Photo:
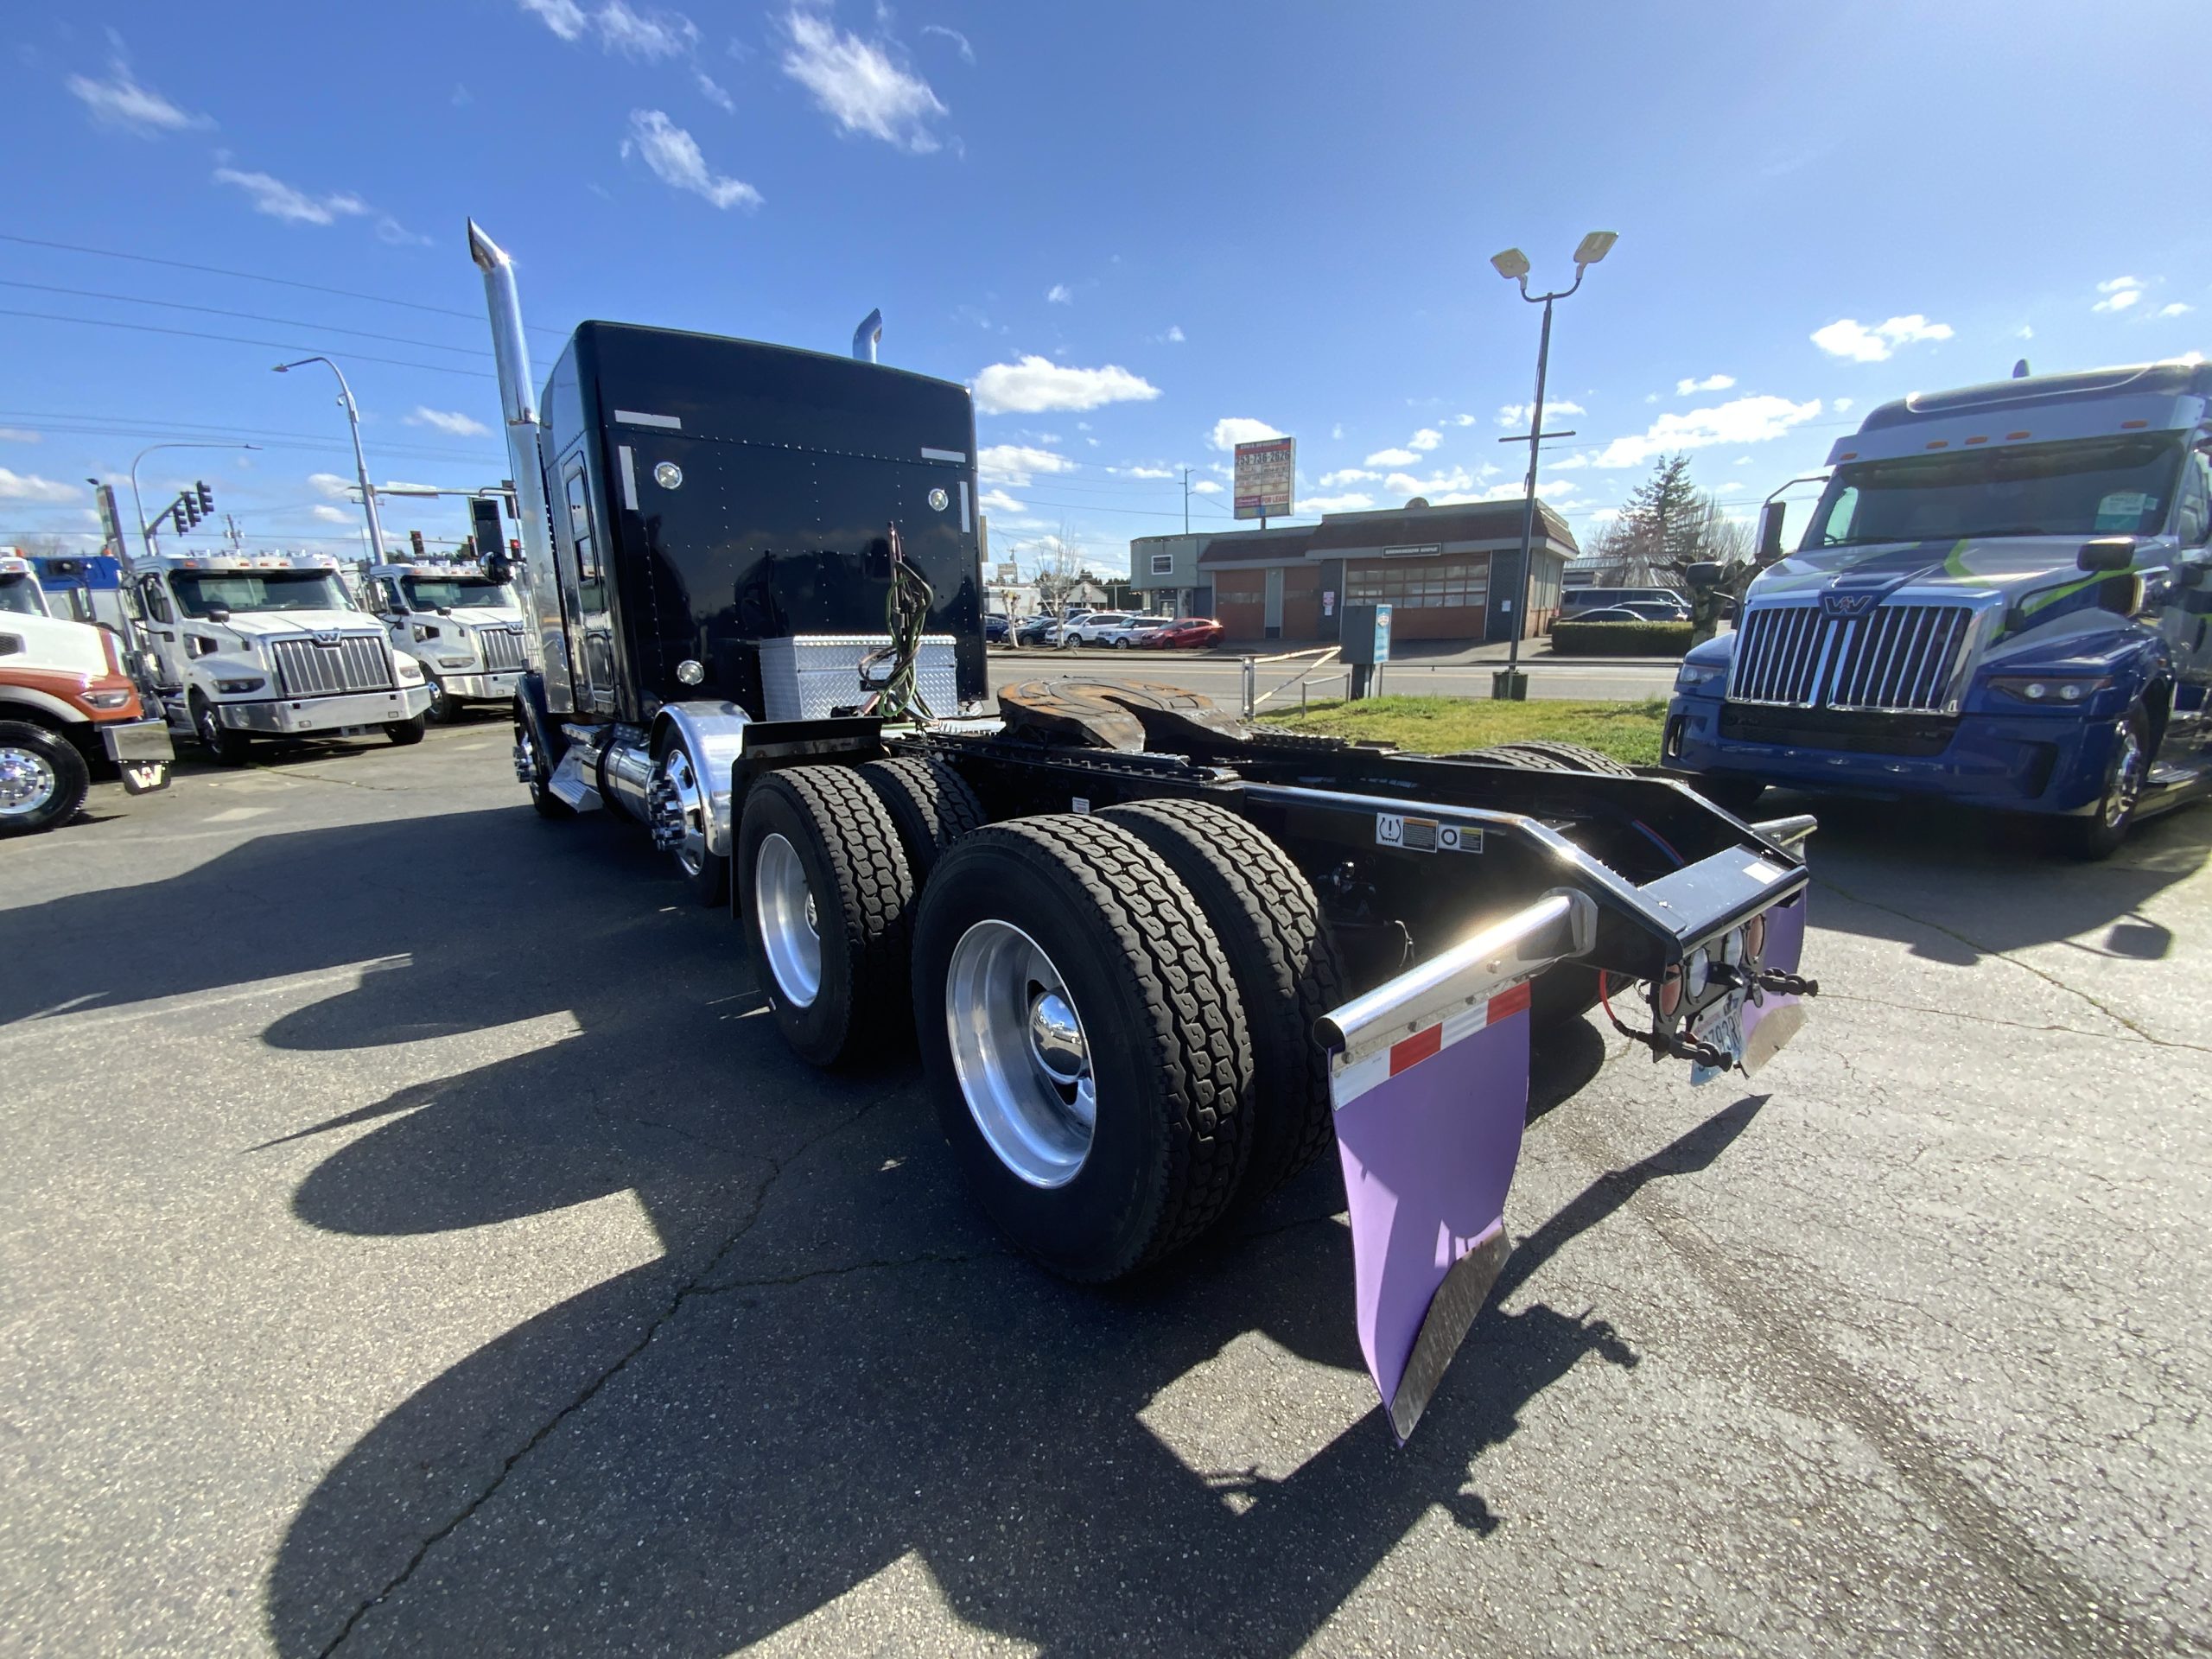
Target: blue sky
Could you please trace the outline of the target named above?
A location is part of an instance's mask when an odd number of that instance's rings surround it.
[[[1518,449],[1497,442],[1531,387],[1538,316],[1486,263],[1510,245],[1562,286],[1585,230],[1621,237],[1554,325],[1552,423],[1579,435],[1548,452],[1546,494],[1586,538],[1662,453],[1687,448],[1698,482],[1750,507],[1886,397],[2004,375],[2020,354],[2046,370],[2180,355],[2212,339],[2212,176],[2188,140],[2212,34],[2202,0],[1955,0],[1938,4],[1208,5],[650,4],[645,0],[394,0],[373,9],[264,3],[181,7],[131,3],[19,10],[4,74],[15,159],[0,185],[0,537],[88,528],[91,476],[119,477],[144,445],[175,438],[260,443],[259,452],[162,451],[141,467],[150,513],[184,480],[205,476],[256,546],[359,546],[344,428],[327,373],[270,374],[270,363],[314,350],[343,361],[361,404],[372,476],[467,487],[505,474],[480,293],[461,232],[472,213],[518,258],[539,373],[581,317],[659,323],[840,351],[871,306],[886,311],[885,360],[976,386],[996,557],[1065,531],[1103,570],[1123,569],[1129,537],[1179,529],[1190,467],[1192,527],[1226,526],[1227,443],[1273,430],[1298,437],[1302,501],[1344,508],[1516,492]],[[459,505],[392,505],[386,531],[461,536]]]

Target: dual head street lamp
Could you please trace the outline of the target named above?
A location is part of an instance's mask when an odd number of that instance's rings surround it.
[[[1501,276],[1517,283],[1523,300],[1543,306],[1538,364],[1529,432],[1526,436],[1500,440],[1529,445],[1520,560],[1516,586],[1515,613],[1511,619],[1507,669],[1497,678],[1495,694],[1518,699],[1526,697],[1526,681],[1517,670],[1520,641],[1525,626],[1531,577],[1539,449],[1545,437],[1573,435],[1571,431],[1547,435],[1541,429],[1553,303],[1578,291],[1588,267],[1602,261],[1618,239],[1616,232],[1595,230],[1582,238],[1574,252],[1575,281],[1567,289],[1535,296],[1529,292],[1529,261],[1522,251],[1514,247],[1495,255],[1491,262]]]

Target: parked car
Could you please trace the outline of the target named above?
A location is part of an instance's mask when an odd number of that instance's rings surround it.
[[[984,616],[984,634],[987,644],[1004,645],[1009,643],[1012,634],[1012,625],[1009,618],[1001,613],[991,613]]]
[[[1063,648],[1071,648],[1077,645],[1101,646],[1110,644],[1113,632],[1126,627],[1138,619],[1135,613],[1118,612],[1094,612],[1068,620],[1060,632],[1058,642]]]
[[[1603,607],[1650,603],[1674,607],[1686,618],[1690,613],[1685,595],[1668,588],[1605,588],[1588,587],[1566,589],[1560,597],[1561,620],[1583,620],[1589,612]]]
[[[1056,643],[1060,623],[1059,618],[1041,614],[1024,620],[1014,631],[1014,643],[1018,646],[1051,646]]]
[[[1560,619],[1575,622],[1597,621],[1663,622],[1689,620],[1688,611],[1676,612],[1673,607],[1659,604],[1640,603],[1609,607],[1580,612],[1571,618]]]
[[[1201,649],[1217,645],[1224,636],[1225,630],[1219,621],[1211,618],[1186,617],[1168,620],[1160,626],[1148,631],[1135,641],[1138,645],[1152,649]]]
[[[1126,626],[1109,631],[1102,642],[1116,649],[1127,649],[1143,643],[1151,633],[1155,632],[1174,619],[1156,617],[1137,617],[1132,619]]]

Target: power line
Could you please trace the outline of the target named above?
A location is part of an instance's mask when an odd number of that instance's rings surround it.
[[[271,341],[107,320],[85,318],[0,308],[0,315],[105,327],[287,350],[315,351],[318,346],[294,341]],[[490,379],[496,379],[495,374],[486,372],[380,358],[358,353],[343,352],[348,360]]]
[[[493,356],[490,351],[363,331],[331,324],[231,310],[173,301],[105,293],[0,278],[0,286],[104,301],[161,307],[230,318],[327,331],[381,341],[484,358]]]
[[[105,257],[117,258],[248,281],[254,281],[392,306],[485,324],[484,315],[415,302],[272,276],[261,273],[238,271],[124,251],[41,239],[0,232],[0,241]],[[524,325],[535,332],[565,338],[563,331],[538,325]]]

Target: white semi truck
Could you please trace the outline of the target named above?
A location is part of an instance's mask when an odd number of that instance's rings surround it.
[[[191,733],[219,763],[243,765],[256,738],[327,737],[380,728],[395,744],[413,744],[423,738],[432,693],[415,658],[394,652],[383,625],[356,605],[334,556],[210,551],[159,555],[136,562],[134,581],[162,709],[172,728]]]
[[[527,658],[526,624],[513,589],[473,561],[426,560],[409,563],[373,564],[367,571],[367,605],[385,623],[397,655],[414,659],[429,691],[429,719],[445,722],[467,704],[485,703],[512,707]]]

